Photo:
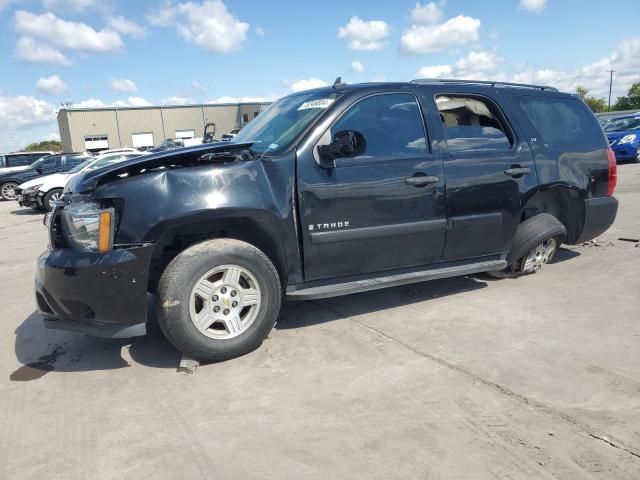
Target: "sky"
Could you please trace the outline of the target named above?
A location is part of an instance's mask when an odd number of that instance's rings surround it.
[[[59,138],[55,113],[65,101],[77,107],[209,103],[276,99],[289,93],[332,83],[340,75],[345,82],[406,81],[420,77],[500,80],[552,85],[573,92],[578,84],[587,87],[594,96],[608,96],[609,70],[614,69],[612,102],[640,78],[640,32],[625,17],[637,13],[637,0],[445,0],[432,2],[409,0],[330,0],[297,2],[280,0],[208,0],[202,1],[128,0],[0,0],[0,152],[17,150],[32,142]]]

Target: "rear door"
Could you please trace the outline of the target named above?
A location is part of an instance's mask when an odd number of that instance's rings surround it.
[[[444,86],[434,90],[434,107],[439,113],[438,125],[433,127],[442,137],[443,162],[446,180],[446,197],[448,228],[443,262],[506,253],[520,221],[520,212],[527,198],[539,186],[532,155],[526,139],[519,132],[513,120],[500,105],[506,105],[507,99],[501,98],[496,89],[483,89],[481,94],[476,90]]]
[[[337,118],[313,148],[298,151],[298,189],[306,281],[370,273],[423,265],[439,261],[442,253],[446,224],[444,206],[444,182],[441,163],[430,153],[421,110],[416,97],[408,92],[372,94],[355,101]],[[334,167],[321,167],[314,158],[317,146],[333,138],[338,131],[357,131],[363,134],[367,143],[366,152],[356,157],[336,159]]]

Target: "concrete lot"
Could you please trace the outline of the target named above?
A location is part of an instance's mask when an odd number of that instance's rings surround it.
[[[640,479],[640,247],[619,237],[640,237],[640,165],[620,165],[618,195],[621,205],[616,225],[593,245],[563,248],[556,261],[539,274],[519,279],[492,280],[484,276],[451,279],[334,299],[286,305],[282,319],[258,352],[224,363],[202,366],[190,377],[176,372],[180,355],[159,336],[110,341],[45,330],[34,312],[32,281],[35,259],[47,242],[40,215],[18,210],[16,203],[0,202],[0,434],[0,479],[119,479],[123,478],[240,479],[483,479],[487,478]]]

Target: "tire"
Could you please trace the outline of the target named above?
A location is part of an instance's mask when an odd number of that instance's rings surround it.
[[[506,269],[487,273],[497,278],[509,277],[527,273],[535,273],[541,269],[543,264],[548,263],[553,257],[557,249],[567,237],[566,227],[555,217],[547,213],[540,213],[520,223],[517,230],[509,252],[506,258],[508,265]],[[534,254],[537,249],[545,249],[545,244],[550,252],[542,256],[544,257],[534,269],[530,269],[525,263],[530,254]]]
[[[159,282],[156,308],[158,322],[166,338],[179,350],[193,359],[204,362],[222,361],[243,355],[258,348],[276,323],[279,314],[282,298],[282,288],[277,270],[267,256],[254,246],[242,241],[230,239],[215,239],[202,242],[189,247],[173,259],[165,269]],[[215,321],[210,326],[206,327],[213,317]],[[198,321],[205,326],[197,326]]]
[[[63,194],[63,189],[51,189],[43,198],[43,202],[42,208],[48,212],[52,210],[52,200],[57,200]]]
[[[0,197],[4,200],[16,200],[16,195],[14,190],[19,184],[15,182],[7,182],[0,185]]]

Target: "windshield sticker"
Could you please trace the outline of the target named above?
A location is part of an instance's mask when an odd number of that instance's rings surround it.
[[[324,109],[330,106],[335,100],[330,98],[326,98],[324,99],[320,99],[308,101],[303,103],[298,109],[298,111],[310,109]]]
[[[275,143],[273,143],[268,146],[267,150],[274,150],[278,148],[279,146],[279,144]]]

